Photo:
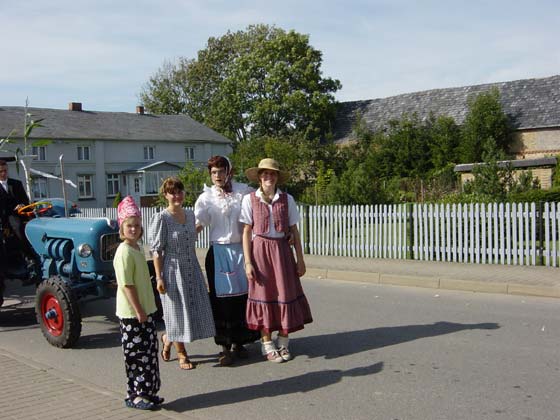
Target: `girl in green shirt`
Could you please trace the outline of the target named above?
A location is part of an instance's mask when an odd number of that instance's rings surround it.
[[[144,410],[155,410],[164,400],[156,395],[160,388],[160,377],[159,373],[157,332],[154,319],[154,315],[157,310],[146,259],[138,242],[143,233],[141,222],[141,214],[132,197],[128,196],[118,205],[118,217],[120,236],[123,241],[117,249],[113,262],[118,286],[116,305],[116,314],[120,321],[120,327],[127,380],[127,397],[125,401],[127,407]]]

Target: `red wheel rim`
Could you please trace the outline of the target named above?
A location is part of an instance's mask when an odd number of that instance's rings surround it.
[[[62,313],[62,309],[58,300],[53,294],[48,293],[44,295],[42,300],[41,307],[41,311],[43,322],[49,333],[54,336],[59,336],[63,333],[64,321]],[[50,311],[56,313],[56,316],[47,318],[47,313]]]

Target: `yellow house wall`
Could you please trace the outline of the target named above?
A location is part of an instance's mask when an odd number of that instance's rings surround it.
[[[552,187],[552,182],[553,168],[533,168],[529,169],[522,169],[514,170],[513,176],[517,180],[522,173],[531,170],[533,177],[538,179],[540,183],[542,189],[548,189]],[[474,180],[474,175],[471,173],[461,173],[461,186],[463,186],[466,182]]]
[[[560,154],[560,128],[553,128],[549,129],[539,129],[518,131],[515,133],[510,151],[514,154],[516,159],[529,159],[550,156],[554,156]]]

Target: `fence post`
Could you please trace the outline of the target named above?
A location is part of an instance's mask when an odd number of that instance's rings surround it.
[[[407,224],[406,228],[408,232],[408,238],[409,246],[408,259],[414,259],[414,216],[413,212],[414,204],[412,203],[406,203],[406,210],[408,213]]]
[[[303,250],[304,254],[309,254],[310,250],[309,239],[309,228],[310,224],[309,219],[309,205],[305,204],[304,206],[303,204],[303,219],[304,233],[302,236],[301,241],[302,239]]]
[[[539,200],[537,207],[537,227],[538,231],[537,232],[537,240],[538,244],[536,249],[539,256],[540,256],[538,265],[545,265],[544,258],[544,249],[543,245],[544,231],[544,219],[543,215],[544,211],[544,202]]]

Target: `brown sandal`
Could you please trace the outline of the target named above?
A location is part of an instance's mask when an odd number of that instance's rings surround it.
[[[171,357],[171,349],[172,345],[166,340],[167,336],[164,332],[161,336],[162,347],[161,354],[162,359],[166,362],[170,361]]]
[[[184,349],[183,351],[178,351],[177,353],[180,369],[185,370],[191,370],[195,368],[196,366],[197,365],[189,360],[187,353]]]
[[[227,366],[232,365],[233,361],[232,355],[231,355],[230,351],[225,351],[219,353],[218,361],[221,366]]]

